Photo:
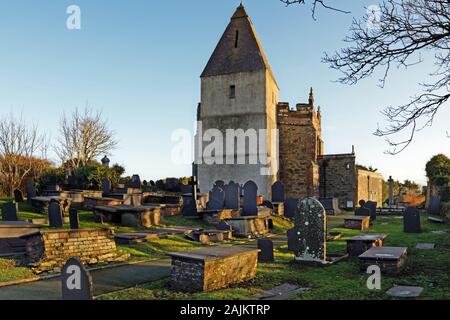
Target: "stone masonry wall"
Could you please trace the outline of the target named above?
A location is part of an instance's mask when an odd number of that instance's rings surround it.
[[[25,262],[36,273],[40,273],[48,271],[58,271],[70,257],[78,257],[82,263],[90,265],[102,263],[127,260],[129,255],[120,255],[117,253],[116,246],[114,239],[114,230],[106,228],[104,229],[87,229],[71,230],[43,231],[33,234],[24,237],[26,244],[26,249]]]
[[[383,201],[382,186],[383,182],[383,178],[381,174],[374,172],[367,171],[363,170],[357,170],[357,201],[363,200],[368,201],[373,201],[377,202],[378,206],[382,206]]]

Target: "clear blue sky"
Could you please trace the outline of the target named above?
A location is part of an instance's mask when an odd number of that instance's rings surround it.
[[[125,165],[129,174],[139,173],[143,179],[155,179],[168,176],[182,176],[191,174],[190,166],[176,166],[170,163],[171,132],[179,127],[193,130],[197,105],[200,99],[200,75],[239,1],[235,0],[183,0],[161,1],[135,0],[126,1],[112,0],[65,0],[13,1],[0,0],[0,114],[22,112],[28,121],[38,123],[43,130],[56,139],[59,119],[63,111],[68,112],[87,103],[96,108],[100,108],[117,134],[119,147],[111,158],[115,162]],[[421,132],[412,146],[400,155],[394,157],[383,154],[387,147],[383,139],[372,136],[378,124],[383,125],[384,120],[380,112],[385,105],[404,103],[416,90],[424,75],[432,70],[431,61],[408,70],[394,71],[384,90],[377,87],[377,78],[369,79],[356,86],[350,87],[331,82],[340,75],[320,62],[323,52],[340,48],[353,16],[360,17],[365,11],[365,7],[378,1],[333,1],[338,5],[353,12],[350,16],[320,9],[316,22],[311,17],[310,7],[296,6],[287,8],[277,0],[246,0],[244,3],[258,33],[281,89],[281,100],[294,104],[307,99],[309,87],[315,87],[317,103],[322,106],[325,147],[327,153],[348,153],[355,144],[359,163],[376,167],[387,177],[391,175],[398,179],[413,179],[424,184],[424,167],[427,160],[436,153],[449,153],[450,139],[446,138],[446,132],[449,128],[450,111],[448,107],[440,112],[434,126]],[[66,8],[72,4],[80,5],[82,12],[82,30],[70,32],[66,27]]]

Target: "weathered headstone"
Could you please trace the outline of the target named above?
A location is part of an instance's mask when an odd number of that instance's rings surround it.
[[[14,195],[15,201],[16,203],[20,203],[24,202],[23,195],[22,191],[18,189],[15,189],[14,191]]]
[[[104,179],[103,179],[102,183],[102,187],[103,195],[107,195],[111,194],[111,183],[110,179],[106,178]]]
[[[140,189],[142,187],[141,180],[139,175],[133,175],[131,181],[131,185],[130,183],[131,188]]]
[[[355,216],[371,216],[371,211],[370,209],[366,207],[366,202],[364,200],[360,200],[359,203],[360,207],[355,210]]]
[[[183,202],[182,213],[183,217],[197,217],[198,215],[197,204],[195,199],[190,195],[184,195],[183,198]]]
[[[323,263],[327,262],[326,246],[327,236],[327,218],[325,210],[319,201],[313,198],[307,198],[298,203],[294,218],[295,223],[295,227],[288,232],[288,250],[294,252],[296,261],[301,261]]]
[[[248,181],[244,186],[244,195],[243,216],[257,216],[258,214],[257,202],[258,192],[258,188],[255,182],[251,181]]]
[[[225,193],[222,188],[221,188],[216,185],[215,185],[209,194],[209,201],[207,206],[207,210],[222,210],[224,209],[225,201]]]
[[[274,244],[272,240],[266,239],[258,239],[257,244],[260,251],[258,257],[258,261],[262,263],[267,263],[274,262]]]
[[[429,201],[428,208],[428,214],[431,215],[440,215],[441,203],[440,197],[438,196],[431,196]]]
[[[51,228],[62,228],[63,226],[63,216],[61,208],[61,206],[58,202],[54,201],[51,201],[48,208],[49,224]]]
[[[225,186],[225,208],[228,209],[237,210],[241,207],[240,206],[239,185],[235,183],[231,182],[229,184]]]
[[[225,187],[225,182],[221,180],[219,180],[215,182],[214,185],[215,186],[216,186],[222,189],[222,191]]]
[[[411,206],[406,209],[406,210],[404,214],[404,232],[407,233],[420,233],[422,232],[421,227],[421,222],[420,211],[416,208]]]
[[[377,217],[377,202],[369,201],[367,201],[364,206],[370,210],[370,213],[371,221],[375,221]]]
[[[76,301],[93,300],[93,285],[92,278],[90,274],[78,258],[70,258],[63,267],[61,272],[62,290],[62,300]]]
[[[284,184],[280,181],[278,181],[274,183],[272,187],[272,202],[277,203],[281,203],[285,201],[286,199],[285,192],[285,188]]]
[[[37,196],[36,187],[35,189],[34,181],[32,180],[28,180],[26,184],[26,187],[27,199],[29,203],[31,200],[31,198],[33,198]]]
[[[298,200],[291,198],[290,198],[286,200],[284,204],[284,216],[287,218],[294,218],[297,208],[298,204]]]
[[[79,229],[79,217],[78,210],[71,208],[69,211],[70,228],[73,230]]]
[[[5,203],[2,207],[2,220],[5,221],[18,221],[18,212],[17,203],[11,202],[7,203]]]

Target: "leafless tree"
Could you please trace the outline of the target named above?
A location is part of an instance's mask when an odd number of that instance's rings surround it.
[[[312,15],[315,20],[315,13],[318,6],[328,9],[344,13],[350,13],[350,12],[327,4],[325,0],[280,0],[280,1],[288,6],[290,5],[297,4],[304,4],[302,5],[309,3],[312,5]]]
[[[450,0],[384,0],[379,7],[379,21],[368,29],[368,22],[374,17],[369,13],[361,20],[354,20],[351,29],[351,35],[344,39],[349,46],[331,55],[326,55],[323,60],[334,69],[340,70],[343,74],[339,81],[345,84],[354,84],[361,80],[371,76],[381,68],[382,74],[380,81],[380,86],[384,86],[390,71],[392,67],[407,68],[423,62],[423,53],[428,52],[434,55],[435,70],[428,75],[431,79],[430,83],[421,83],[422,88],[421,92],[417,93],[404,105],[386,107],[383,112],[388,122],[387,128],[378,128],[374,135],[386,138],[391,149],[386,153],[398,154],[410,145],[416,133],[423,128],[431,125],[439,109],[447,104],[450,96]],[[408,135],[404,139],[403,134]]]
[[[82,113],[77,109],[68,117],[64,114],[60,121],[60,136],[55,147],[56,153],[62,162],[67,164],[73,168],[78,168],[86,165],[100,155],[110,155],[110,152],[117,146],[117,142],[114,138],[114,132],[109,129],[107,121],[103,119],[101,111],[93,111],[90,107],[86,107]]]
[[[22,117],[16,118],[12,115],[0,118],[0,181],[3,192],[12,197],[14,189],[22,187],[25,178],[29,177],[31,172],[36,172],[37,163],[40,166],[47,161],[40,159],[38,153],[46,148],[46,140],[44,135],[39,134],[38,129],[36,125],[30,127],[26,125]]]

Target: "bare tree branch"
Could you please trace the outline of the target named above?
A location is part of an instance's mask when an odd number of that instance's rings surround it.
[[[379,69],[383,70],[379,85],[384,86],[390,71],[392,67],[407,68],[423,62],[422,53],[427,51],[434,53],[434,62],[436,69],[428,75],[435,81],[431,83],[420,83],[424,91],[413,96],[408,103],[398,106],[388,106],[383,112],[388,122],[387,128],[379,128],[374,134],[381,137],[386,137],[391,149],[386,153],[397,154],[409,146],[413,140],[416,133],[427,126],[431,126],[438,110],[448,102],[450,95],[450,0],[384,0],[380,6],[380,18],[375,25],[368,25],[372,14],[368,14],[360,21],[354,20],[351,29],[351,35],[344,40],[349,46],[331,55],[326,54],[323,61],[329,64],[331,68],[341,71],[344,75],[338,79],[341,83],[353,85],[363,79],[370,77]],[[389,137],[410,130],[407,139],[392,142]]]
[[[309,0],[311,1],[307,1],[312,3],[312,16],[314,20],[316,19],[315,15],[317,7],[318,6],[320,6],[327,9],[337,11],[343,13],[349,14],[351,12],[340,9],[326,4],[324,0]],[[279,0],[287,6],[295,4],[306,4],[307,0]]]

